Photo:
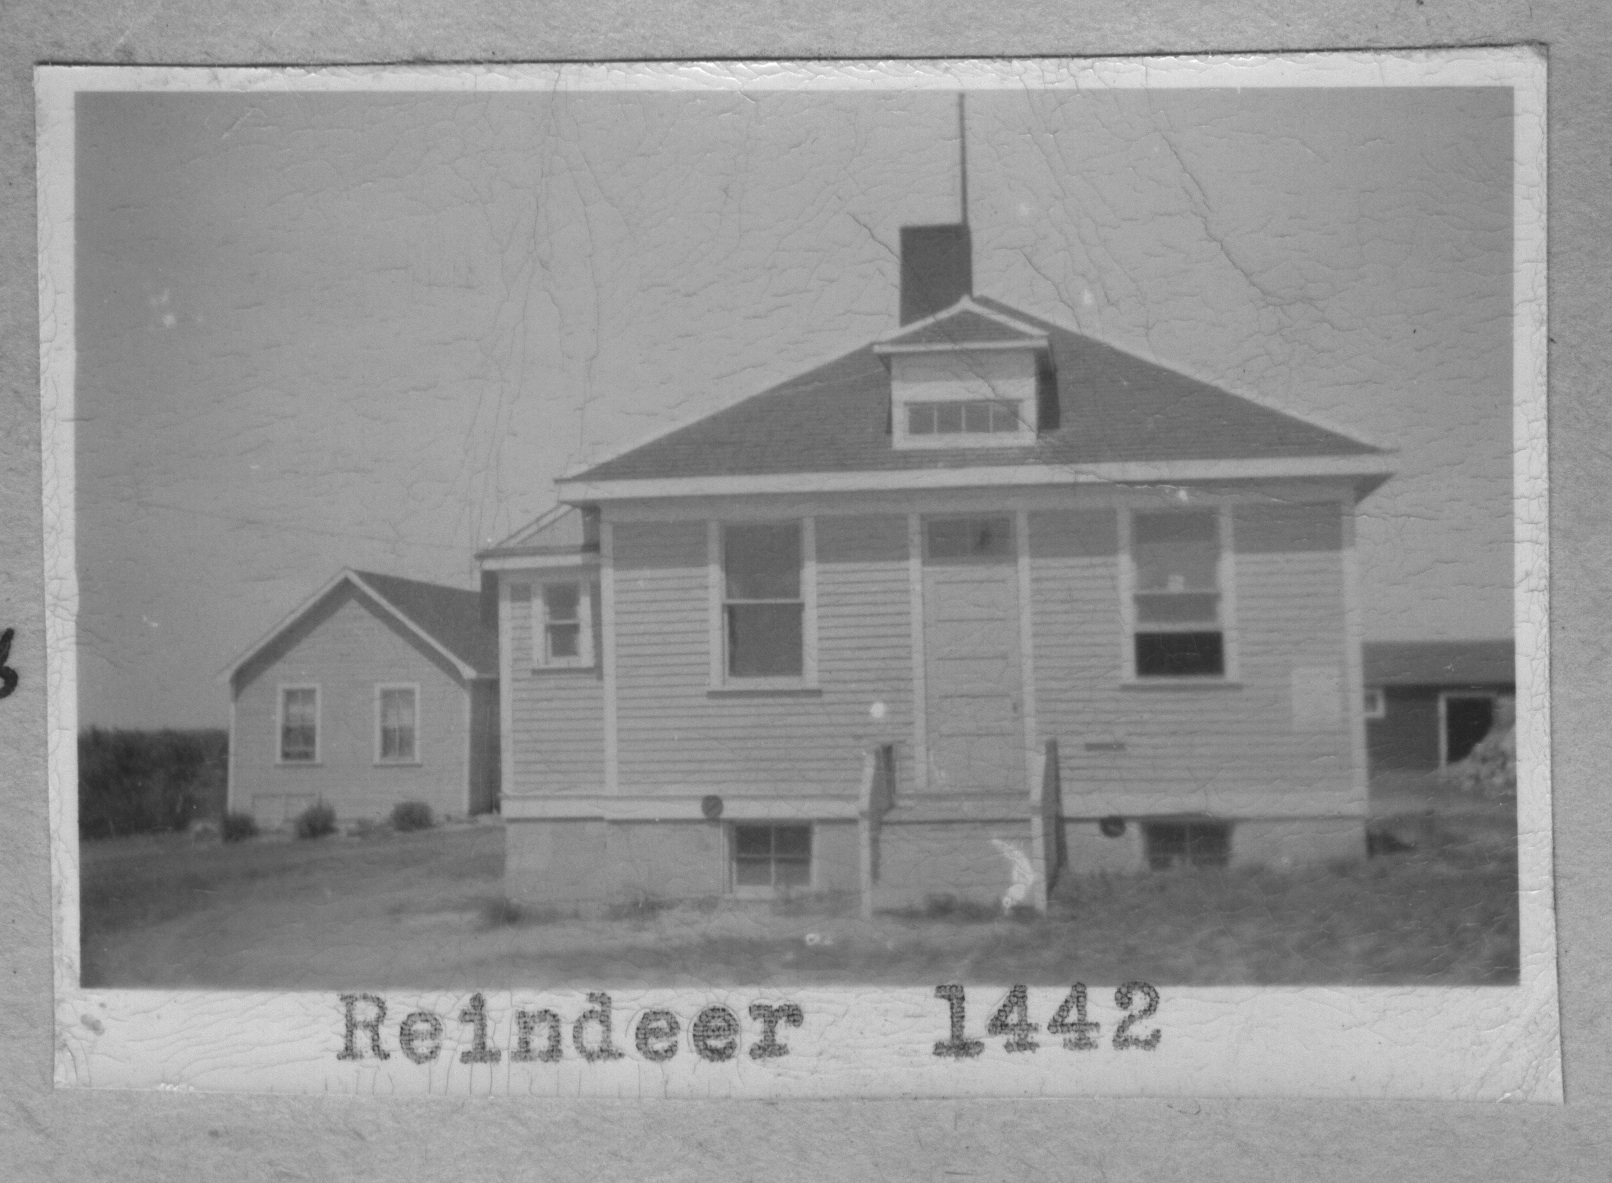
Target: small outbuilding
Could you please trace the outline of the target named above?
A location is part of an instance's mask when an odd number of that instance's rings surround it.
[[[231,691],[228,810],[252,814],[261,826],[283,825],[316,801],[330,804],[340,819],[379,819],[403,801],[425,802],[439,816],[468,816],[497,809],[499,788],[498,642],[496,628],[483,623],[478,592],[349,568],[338,575],[264,635],[222,674]]]
[[[1413,779],[1464,759],[1489,732],[1499,714],[1502,703],[1515,697],[1514,643],[1511,639],[1425,642],[1370,642],[1363,647],[1364,685],[1368,762],[1374,789],[1390,788],[1398,781]]]

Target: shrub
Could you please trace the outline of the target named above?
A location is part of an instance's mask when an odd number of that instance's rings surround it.
[[[337,830],[335,809],[327,803],[321,801],[307,807],[295,820],[295,833],[298,839],[317,839],[333,833]]]
[[[194,819],[220,816],[224,810],[228,736],[224,730],[172,730],[148,731],[90,728],[79,735],[79,833],[86,838],[104,838],[135,833],[184,830]]]
[[[1515,726],[1515,704],[1505,703],[1497,709],[1494,723],[1488,735],[1476,745],[1465,759],[1442,770],[1439,775],[1458,790],[1483,800],[1515,800],[1517,788]]]
[[[409,832],[432,828],[435,822],[431,808],[427,803],[416,801],[403,801],[394,806],[390,816],[392,828],[400,832]]]
[[[222,826],[222,839],[227,843],[237,842],[257,837],[259,830],[254,816],[248,813],[231,812],[224,815]]]

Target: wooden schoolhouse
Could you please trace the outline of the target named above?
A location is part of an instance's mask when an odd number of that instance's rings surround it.
[[[1390,456],[1370,444],[1112,347],[1048,318],[974,292],[970,227],[960,224],[901,229],[901,286],[891,330],[840,358],[558,481],[556,509],[478,558],[496,601],[508,889],[516,898],[574,905],[654,897],[854,893],[868,910],[951,898],[1042,905],[1060,873],[1325,859],[1364,853],[1367,782],[1355,528],[1358,505],[1391,475]]]

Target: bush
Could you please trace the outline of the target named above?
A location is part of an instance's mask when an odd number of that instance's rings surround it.
[[[1482,800],[1514,800],[1517,792],[1515,721],[1515,704],[1503,703],[1496,712],[1495,721],[1488,735],[1476,745],[1465,759],[1442,770],[1439,775],[1460,791]]]
[[[394,806],[390,818],[392,828],[400,832],[409,832],[432,828],[435,823],[432,810],[427,803],[416,801],[403,801]]]
[[[254,816],[248,813],[236,812],[228,812],[223,819],[221,833],[224,842],[231,843],[250,839],[258,836],[259,830]]]
[[[102,838],[156,831],[181,831],[198,818],[219,816],[223,813],[227,766],[228,734],[222,730],[115,730],[92,728],[79,735],[79,828],[83,838]]]
[[[327,803],[321,801],[307,807],[295,820],[295,836],[300,839],[317,839],[333,833],[337,830],[335,809]]]

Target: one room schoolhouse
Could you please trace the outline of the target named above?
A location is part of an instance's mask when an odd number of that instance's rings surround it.
[[[264,635],[222,673],[231,694],[227,809],[252,814],[263,827],[285,824],[315,802],[327,803],[341,820],[382,819],[400,802],[424,802],[439,816],[463,817],[496,809],[499,789],[497,635],[481,615],[481,597],[474,591],[362,571],[344,570]]]
[[[478,558],[498,603],[508,889],[515,898],[568,905],[663,897],[830,892],[860,894],[864,907],[922,907],[940,898],[1042,906],[1058,874],[1318,859],[1364,853],[1366,770],[1355,526],[1356,508],[1391,472],[1382,450],[1111,347],[973,291],[970,228],[961,224],[903,228],[898,325],[865,347],[558,482],[559,508]]]

